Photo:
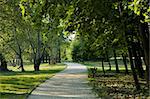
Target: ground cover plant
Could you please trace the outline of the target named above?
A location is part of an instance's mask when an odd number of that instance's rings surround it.
[[[17,70],[18,67],[8,66],[9,68],[9,70],[13,70],[14,71],[6,72],[1,72],[0,75],[0,98],[3,99],[25,99],[32,90],[37,86],[43,82],[47,79],[51,77],[56,73],[62,70],[66,67],[64,64],[58,64],[52,65],[46,64],[42,64],[40,70],[40,71],[33,72],[34,69],[32,65],[26,65],[24,66],[26,71],[24,72],[20,72],[18,68]]]

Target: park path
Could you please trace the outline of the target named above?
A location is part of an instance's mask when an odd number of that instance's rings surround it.
[[[87,76],[86,71],[87,73],[87,68],[83,65],[75,63],[64,63],[68,65],[66,69],[61,72],[57,73],[56,75],[51,78],[47,80],[38,87],[29,95],[28,99],[96,99],[95,95],[92,93],[91,89],[92,88],[88,86]]]

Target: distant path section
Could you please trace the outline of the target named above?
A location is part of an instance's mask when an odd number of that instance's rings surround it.
[[[63,71],[56,74],[56,75],[49,79],[45,82],[40,85],[29,95],[28,99],[97,99],[95,95],[92,93],[91,89],[92,88],[88,86],[87,75],[87,70],[86,66],[80,64],[74,63],[64,63],[68,65],[66,69]]]

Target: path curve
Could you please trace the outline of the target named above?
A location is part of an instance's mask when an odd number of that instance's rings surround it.
[[[80,64],[74,63],[64,63],[68,65],[66,69],[58,73],[54,76],[51,78],[47,80],[38,87],[29,95],[28,99],[96,99],[96,96],[92,93],[91,88],[92,87],[89,87],[87,83],[88,83],[87,78],[87,73],[86,75],[87,70],[86,66]]]

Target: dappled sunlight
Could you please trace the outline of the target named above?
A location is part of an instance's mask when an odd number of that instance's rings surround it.
[[[95,74],[92,73],[90,68],[89,70],[88,68],[88,78],[90,82],[89,84],[93,87],[93,91],[100,97],[106,99],[104,98],[112,97],[114,99],[140,99],[138,98],[145,99],[149,99],[148,90],[147,86],[146,85],[146,80],[142,79],[143,78],[138,78],[141,86],[141,90],[136,90],[136,87],[134,83],[134,79],[131,73],[131,71],[129,71],[129,75],[125,74],[125,70],[120,70],[120,73],[115,73],[115,70],[107,71],[106,70],[105,75],[99,67]],[[94,75],[96,76],[93,76]]]
[[[72,98],[81,99],[95,99],[95,95],[93,94],[91,90],[92,88],[88,86],[87,75],[87,68],[85,66],[75,63],[65,63],[69,66],[64,70],[57,74],[49,80],[46,81],[40,85],[33,91],[29,97],[29,99],[37,98],[42,97],[43,99],[47,98],[52,99],[64,99],[68,98],[68,99]]]
[[[2,98],[6,96],[7,97],[9,97],[11,94],[17,97],[27,97],[25,96],[29,93],[30,93],[33,88],[43,82],[47,79],[53,76],[54,74],[55,73],[60,71],[64,69],[66,67],[63,65],[59,65],[61,66],[53,65],[51,68],[51,65],[42,65],[41,67],[41,71],[37,71],[37,72],[30,71],[32,67],[29,65],[30,66],[25,66],[25,69],[28,71],[22,72],[17,71],[7,72],[1,72],[0,75],[0,94]],[[17,98],[12,98],[15,99]],[[22,99],[24,98],[20,98]]]
[[[59,69],[61,69],[62,65],[61,64],[57,64],[57,66],[53,64],[54,65],[50,65],[48,64],[44,63],[40,65],[40,70],[54,70],[52,69],[56,70],[56,68]],[[34,65],[32,64],[28,65],[25,65],[24,68],[26,72],[29,72],[33,73],[34,69]],[[23,74],[20,69],[17,68],[20,66],[14,66],[16,67],[12,66],[8,66],[8,69],[16,72],[16,71],[22,73]]]
[[[130,94],[133,92],[132,96],[136,99],[135,94],[140,94],[145,97],[148,93],[148,89],[150,84],[149,55],[149,45],[150,23],[150,4],[149,0],[0,0],[0,99],[23,99],[32,92],[31,99],[42,99],[40,98],[49,99],[69,98],[84,99],[94,99],[96,98],[91,91],[88,80],[92,80],[94,91],[97,96],[101,96],[101,98],[108,99],[112,98],[119,99],[120,91]],[[118,95],[116,97],[112,97],[111,92]],[[129,97],[125,95],[124,99],[128,99]],[[68,67],[65,69],[66,65],[67,63]],[[38,89],[32,90],[37,87]],[[66,64],[62,64],[63,61]],[[55,73],[59,73],[56,76]],[[48,80],[49,78],[53,79]]]
[[[86,78],[88,76],[84,74],[61,74],[63,75],[59,75],[55,78],[70,78],[74,79],[79,78]]]
[[[34,95],[33,94],[32,99],[37,99],[37,97],[40,99],[50,99],[49,97],[51,97],[51,99],[79,99],[83,98],[84,99],[95,99],[93,98],[95,97],[91,98],[92,97],[88,98],[89,95],[50,95],[52,96],[46,95],[42,95],[38,94],[40,95]]]

